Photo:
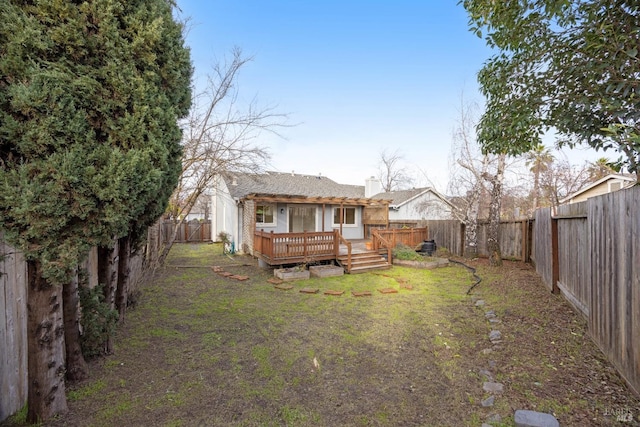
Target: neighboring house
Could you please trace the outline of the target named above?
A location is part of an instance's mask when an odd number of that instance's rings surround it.
[[[600,195],[612,192],[635,185],[636,181],[636,177],[632,175],[611,174],[606,176],[582,189],[559,201],[560,204],[570,204],[585,201],[589,198]]]
[[[388,201],[370,197],[370,190],[376,186],[369,179],[365,186],[339,184],[326,177],[291,173],[268,172],[260,174],[229,173],[219,177],[215,183],[212,194],[212,238],[217,241],[220,232],[228,233],[237,250],[253,254],[253,243],[256,230],[277,233],[322,232],[338,230],[345,239],[352,240],[365,238],[369,226],[388,226]]]
[[[211,196],[207,194],[202,194],[196,201],[190,212],[186,217],[186,221],[199,220],[206,220],[210,219]]]
[[[421,220],[429,220],[452,219],[454,207],[445,197],[433,189],[428,187],[426,188],[416,188],[409,190],[402,190],[375,194],[374,198],[387,199],[391,200],[389,207],[389,221],[392,223],[414,223]]]

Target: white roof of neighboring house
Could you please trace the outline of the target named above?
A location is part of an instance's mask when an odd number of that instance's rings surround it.
[[[628,181],[622,188],[630,187],[636,183],[636,177],[631,175],[614,174],[610,174],[600,179],[576,192],[566,197],[559,201],[560,204],[565,203],[598,186],[607,181],[612,180]]]
[[[425,188],[416,188],[409,190],[402,190],[380,193],[372,197],[379,199],[389,199],[393,202],[388,206],[393,209],[398,209],[403,205],[409,203],[423,195],[430,192],[443,201],[444,203],[453,208],[453,205],[442,195],[429,186]]]

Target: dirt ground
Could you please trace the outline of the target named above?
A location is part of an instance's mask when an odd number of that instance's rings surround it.
[[[554,414],[562,426],[640,426],[640,399],[630,391],[588,336],[585,322],[560,296],[549,294],[530,265],[509,261],[500,269],[488,267],[483,259],[472,263],[483,280],[467,294],[474,281],[469,270],[457,265],[432,270],[398,267],[374,273],[289,282],[294,288],[286,290],[274,288],[272,271],[258,268],[252,258],[222,256],[217,245],[182,245],[173,250],[166,267],[151,280],[117,332],[115,354],[91,362],[91,380],[68,386],[69,413],[49,422],[45,426],[479,426],[486,422],[496,426],[512,426],[515,409],[530,409]],[[487,382],[503,384],[503,392],[488,392],[483,388]],[[501,338],[494,344],[488,339],[491,330],[500,330]],[[372,296],[356,297],[352,293],[370,291]],[[324,295],[327,290],[345,292],[341,295]],[[319,291],[307,294],[302,289]]]

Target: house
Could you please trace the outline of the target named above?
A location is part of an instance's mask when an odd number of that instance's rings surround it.
[[[189,213],[186,217],[186,221],[200,220],[201,221],[205,220],[209,220],[211,204],[211,196],[208,194],[201,194],[196,201]]]
[[[452,219],[454,207],[444,196],[433,189],[434,188],[427,187],[425,188],[416,188],[408,190],[403,190],[379,193],[373,196],[375,198],[391,200],[389,207],[389,222],[397,224],[414,224],[421,220],[429,220]]]
[[[602,178],[582,189],[559,201],[560,204],[568,204],[582,202],[592,197],[612,192],[635,185],[637,181],[634,175],[611,174]]]
[[[276,172],[267,172],[259,174],[239,173],[226,173],[217,178],[212,192],[211,209],[213,219],[212,230],[212,238],[217,241],[221,232],[227,233],[237,250],[254,255],[254,241],[259,232],[272,233],[332,232],[337,231],[342,238],[348,240],[364,239],[369,233],[369,227],[386,227],[388,223],[388,200],[371,197],[371,193],[378,188],[368,179],[365,186],[349,185],[340,184],[324,176]]]

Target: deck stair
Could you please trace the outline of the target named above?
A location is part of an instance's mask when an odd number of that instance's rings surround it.
[[[375,270],[388,269],[392,266],[378,251],[364,251],[360,252],[354,252],[351,256],[351,269],[348,269],[348,254],[343,254],[339,255],[337,260],[340,265],[345,268],[345,272],[350,274],[361,273]]]

